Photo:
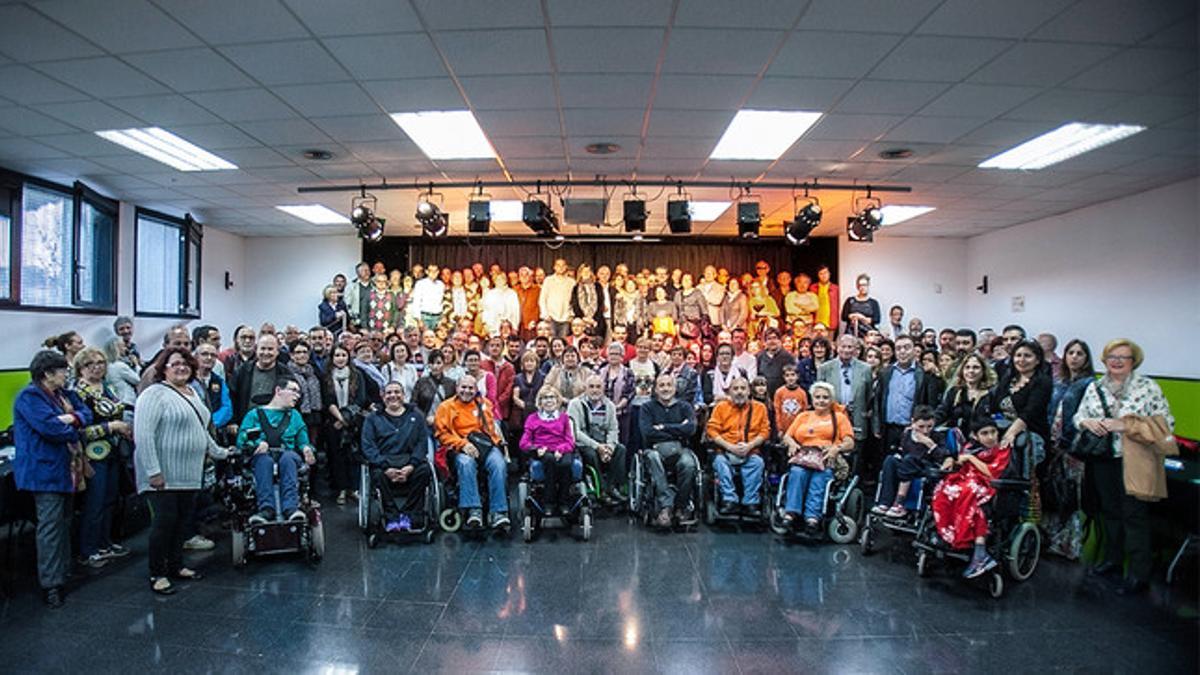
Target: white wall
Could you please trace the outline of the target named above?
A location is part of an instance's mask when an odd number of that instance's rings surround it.
[[[839,282],[842,300],[855,294],[855,278],[865,271],[871,278],[871,295],[879,301],[886,325],[888,309],[898,303],[905,308],[905,321],[918,316],[926,327],[958,327],[963,325],[968,294],[966,280],[966,240],[947,238],[916,238],[888,236],[886,230],[871,243],[854,243],[842,237],[839,242]]]
[[[234,328],[244,320],[245,300],[247,293],[245,266],[245,238],[212,228],[206,228],[204,232],[201,268],[201,321],[191,325],[210,324],[219,328],[226,344],[232,344]],[[228,271],[233,285],[230,289],[225,289],[225,275]]]
[[[303,330],[317,324],[317,306],[322,301],[321,290],[331,283],[335,274],[342,273],[353,279],[354,266],[361,260],[361,240],[352,234],[341,236],[270,238],[245,238],[245,289],[243,321],[258,327],[263,321],[272,321],[280,331],[288,324],[295,324]],[[233,326],[221,328],[231,339]]]
[[[1032,334],[1048,331],[1057,335],[1061,344],[1074,337],[1084,338],[1096,354],[1108,339],[1128,336],[1146,350],[1145,374],[1200,377],[1200,361],[1190,343],[1200,332],[1200,216],[1198,210],[1199,178],[971,238],[967,243],[967,286],[977,286],[985,273],[989,278],[989,294],[970,291],[966,316],[974,326],[1020,323]],[[1024,297],[1024,311],[1013,310],[1013,297]]]

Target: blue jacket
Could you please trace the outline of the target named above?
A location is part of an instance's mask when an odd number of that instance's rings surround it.
[[[228,386],[222,377],[214,372],[210,374],[210,378],[207,388],[203,387],[198,379],[194,379],[191,383],[192,388],[198,393],[205,402],[211,414],[212,423],[215,428],[220,429],[230,424],[233,417],[233,408]]]
[[[14,462],[15,479],[18,489],[37,492],[73,493],[74,487],[70,472],[68,443],[80,441],[79,430],[92,423],[92,412],[73,391],[63,391],[79,421],[78,426],[67,425],[56,418],[65,412],[40,386],[31,383],[19,393],[14,403],[14,435],[16,451]]]

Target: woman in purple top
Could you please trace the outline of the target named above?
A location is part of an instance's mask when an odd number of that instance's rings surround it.
[[[543,469],[545,489],[544,508],[547,518],[559,516],[559,506],[569,507],[572,466],[575,459],[574,448],[574,437],[569,418],[563,410],[564,402],[558,390],[550,386],[544,386],[537,394],[537,412],[526,419],[523,433],[518,446],[522,451],[531,455],[531,467],[535,461],[540,463]]]

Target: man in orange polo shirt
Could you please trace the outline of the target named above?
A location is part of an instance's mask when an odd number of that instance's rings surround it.
[[[734,515],[739,508],[739,501],[734,485],[733,470],[739,470],[742,479],[744,492],[740,502],[740,508],[748,517],[757,517],[760,513],[760,500],[764,462],[760,454],[760,448],[768,439],[770,431],[768,413],[764,403],[750,400],[750,384],[744,377],[736,377],[728,388],[729,398],[719,401],[713,409],[706,426],[706,436],[713,445],[716,453],[713,460],[713,468],[719,480],[720,492],[718,511],[723,516]]]
[[[500,436],[496,428],[490,403],[479,394],[476,379],[467,373],[459,379],[456,388],[456,396],[441,403],[435,412],[434,429],[439,445],[435,458],[439,470],[446,471],[449,461],[453,460],[459,491],[459,508],[467,511],[466,528],[479,530],[483,525],[482,505],[478,488],[477,476],[478,464],[483,463],[488,476],[489,504],[489,526],[496,529],[507,529],[510,525],[507,501],[507,465]],[[491,441],[489,447],[479,447],[470,439],[473,433],[484,433]]]

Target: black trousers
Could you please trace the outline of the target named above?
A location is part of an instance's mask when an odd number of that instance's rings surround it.
[[[1121,565],[1127,553],[1129,561],[1127,576],[1132,579],[1148,582],[1152,569],[1151,537],[1149,503],[1125,495],[1122,460],[1118,459],[1090,460],[1086,463],[1084,479],[1097,498],[1100,519],[1104,526],[1106,536],[1103,561]]]
[[[149,539],[149,569],[151,577],[161,577],[176,573],[182,568],[183,545],[188,536],[187,524],[194,507],[197,491],[193,490],[151,490],[143,493],[150,508],[151,520]]]
[[[553,453],[548,452],[539,459],[543,466],[544,488],[544,506],[548,507],[561,506],[565,508],[570,506],[570,490],[572,482],[572,465],[575,458],[573,453],[564,454],[556,460]]]
[[[628,479],[626,464],[626,451],[624,446],[619,443],[613,448],[613,453],[607,465],[603,464],[600,460],[598,452],[593,448],[577,445],[577,451],[586,465],[594,467],[600,475],[603,482],[602,488],[606,490],[614,488],[621,489]]]
[[[886,506],[891,506],[895,503],[900,483],[909,482],[923,475],[925,470],[929,463],[921,457],[912,455],[897,455],[893,453],[888,455],[884,460],[882,470],[879,475],[880,485],[877,503]]]
[[[357,483],[352,470],[353,461],[351,455],[352,432],[345,428],[339,430],[334,427],[333,420],[329,418],[325,424],[325,450],[329,467],[329,478],[331,490],[335,492],[357,489]]]
[[[383,469],[373,468],[371,472],[373,481],[380,489],[383,512],[387,520],[394,520],[402,513],[410,515],[424,515],[424,494],[432,478],[432,473],[427,462],[412,462],[413,470],[404,483],[395,483],[388,479]],[[388,468],[403,468],[402,465]],[[402,505],[397,506],[402,497]]]

